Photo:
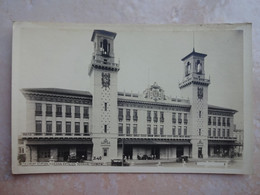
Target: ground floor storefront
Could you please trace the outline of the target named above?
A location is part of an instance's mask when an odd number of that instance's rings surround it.
[[[37,141],[33,141],[29,140],[31,141],[27,141],[26,148],[26,157],[25,161],[28,162],[71,162],[88,161],[92,160],[92,151],[93,145],[91,141],[92,140],[83,140],[79,141],[71,140],[63,141],[59,140]]]
[[[235,151],[238,146],[238,144],[233,141],[228,142],[210,141],[209,140],[208,149],[208,156],[211,157],[228,157],[233,158],[235,154]]]
[[[181,156],[186,156],[191,157],[191,145],[189,141],[164,140],[159,140],[131,139],[133,140],[129,139],[124,140],[120,139],[118,141],[118,157],[124,157],[124,159],[129,160],[135,159],[140,160],[145,160],[149,159],[153,160],[160,159],[173,159],[177,158]]]

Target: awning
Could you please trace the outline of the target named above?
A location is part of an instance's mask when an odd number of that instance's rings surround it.
[[[182,140],[159,140],[143,139],[124,139],[124,145],[190,145],[192,144],[188,141]],[[120,139],[119,141],[118,139],[118,144],[121,145],[122,145],[122,139]]]
[[[219,146],[217,145],[222,146],[241,146],[241,144],[239,143],[237,143],[233,141],[230,142],[226,141],[208,141],[208,145],[211,146]]]
[[[27,145],[93,145],[92,141],[90,140],[28,140],[27,143]]]

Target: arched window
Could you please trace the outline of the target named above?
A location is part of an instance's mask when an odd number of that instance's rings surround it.
[[[186,76],[190,74],[191,72],[191,66],[190,62],[188,62],[186,68]]]
[[[201,60],[197,60],[196,67],[197,73],[202,73],[202,65],[200,61]]]

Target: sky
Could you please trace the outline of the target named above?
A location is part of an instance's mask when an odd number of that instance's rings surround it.
[[[238,128],[243,128],[243,31],[239,30],[220,30],[193,28],[169,26],[165,28],[161,26],[150,27],[136,26],[81,25],[67,25],[63,24],[55,25],[32,25],[28,24],[19,26],[14,30],[15,36],[13,48],[13,58],[12,103],[15,113],[12,120],[20,127],[20,131],[24,131],[25,125],[25,99],[19,89],[26,88],[33,88],[50,87],[81,90],[89,90],[90,80],[88,74],[88,67],[90,63],[94,47],[91,38],[94,29],[98,29],[109,30],[117,33],[114,43],[114,50],[116,62],[120,61],[120,70],[118,73],[118,91],[123,91],[141,93],[150,85],[156,82],[164,89],[166,95],[174,97],[181,97],[178,83],[183,80],[184,72],[184,66],[181,59],[191,52],[194,46],[197,52],[207,54],[205,61],[205,68],[206,78],[210,77],[211,83],[209,86],[208,103],[213,105],[226,107],[239,111],[235,116],[235,122]]]

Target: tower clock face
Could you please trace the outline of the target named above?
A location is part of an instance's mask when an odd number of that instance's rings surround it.
[[[104,73],[103,71],[102,76],[102,86],[106,88],[110,86],[110,73]]]

